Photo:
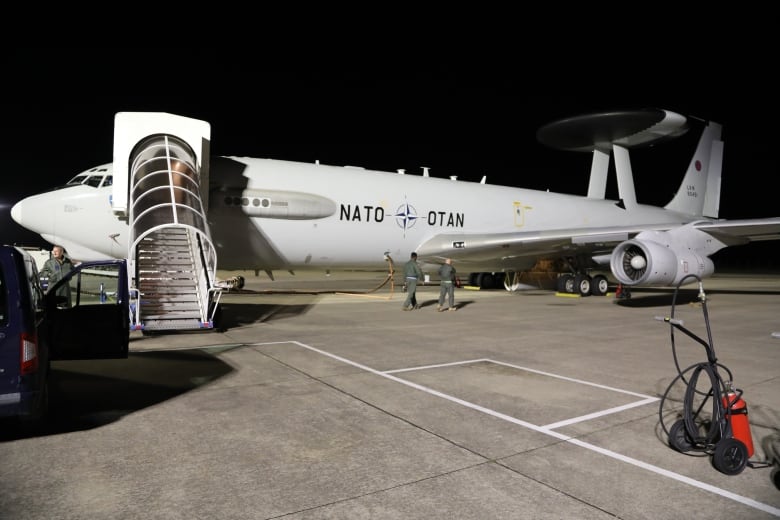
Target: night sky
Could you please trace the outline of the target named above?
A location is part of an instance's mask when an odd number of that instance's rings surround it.
[[[415,174],[429,166],[431,176],[477,181],[486,174],[488,183],[581,194],[587,191],[591,154],[551,150],[535,140],[537,128],[556,119],[603,110],[661,108],[723,124],[725,145],[720,218],[780,217],[777,189],[778,82],[771,49],[745,54],[708,53],[703,60],[690,53],[644,54],[628,61],[583,55],[566,57],[533,53],[485,53],[483,49],[460,53],[440,47],[416,52],[390,50],[345,58],[322,52],[271,58],[264,50],[105,48],[10,48],[2,58],[5,85],[0,119],[3,147],[0,163],[3,183],[0,193],[0,242],[49,247],[39,236],[23,230],[10,219],[10,207],[23,197],[62,184],[81,171],[112,160],[113,116],[118,111],[161,111],[202,119],[211,123],[212,154],[260,157],[353,166]],[[696,121],[684,137],[651,148],[630,151],[638,199],[640,203],[665,205],[679,185],[699,134]],[[778,267],[778,243],[737,247],[715,254],[716,264]],[[607,197],[618,198],[611,181]]]

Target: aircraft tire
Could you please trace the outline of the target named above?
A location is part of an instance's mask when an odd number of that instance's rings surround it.
[[[574,282],[574,290],[571,292],[578,292],[582,296],[590,296],[591,292],[592,283],[591,277],[587,275],[576,275]]]
[[[591,294],[597,296],[604,296],[607,294],[609,287],[609,283],[607,277],[603,275],[597,275],[593,277],[591,285]]]
[[[563,274],[558,277],[557,283],[557,288],[558,292],[565,293],[574,293],[575,285],[575,279],[573,275],[569,274]]]

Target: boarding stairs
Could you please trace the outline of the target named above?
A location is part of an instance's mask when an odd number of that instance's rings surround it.
[[[128,253],[131,290],[131,325],[134,330],[151,331],[166,331],[204,329],[212,329],[221,291],[215,286],[216,266],[216,253],[210,237],[201,194],[200,173],[193,154],[185,142],[170,135],[154,135],[138,145],[130,170],[129,217],[131,236]]]
[[[204,322],[201,311],[201,302],[205,299],[201,297],[198,271],[195,260],[199,250],[197,240],[187,229],[179,227],[166,227],[150,233],[139,244],[136,258],[137,286],[141,296],[141,306],[144,330],[198,329],[203,327]]]

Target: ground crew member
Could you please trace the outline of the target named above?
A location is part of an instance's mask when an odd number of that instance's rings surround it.
[[[453,311],[457,310],[454,304],[454,293],[456,272],[455,268],[451,265],[451,259],[447,258],[444,264],[440,267],[438,272],[440,279],[440,293],[438,303],[437,311],[441,312],[441,311],[445,310],[443,307],[446,296],[448,300],[448,310]]]
[[[424,276],[417,262],[417,252],[412,252],[409,260],[404,266],[404,271],[405,281],[407,288],[407,296],[402,308],[402,310],[407,311],[415,309],[419,309],[416,298],[416,288],[418,280]]]

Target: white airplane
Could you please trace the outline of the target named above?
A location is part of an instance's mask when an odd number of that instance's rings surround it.
[[[210,126],[205,122],[163,113],[118,112],[115,119],[114,162],[85,170],[60,188],[23,199],[12,208],[12,219],[50,242],[63,245],[72,257],[82,261],[127,257],[129,276],[141,310],[134,316],[138,329],[190,328],[161,318],[170,311],[183,315],[186,307],[177,293],[154,297],[160,286],[192,285],[199,294],[199,327],[210,327],[219,297],[216,268],[261,271],[315,269],[386,269],[389,260],[405,262],[415,250],[425,270],[451,257],[459,273],[469,273],[469,284],[490,288],[502,281],[507,291],[522,288],[520,275],[542,260],[563,260],[569,271],[557,278],[557,290],[582,295],[605,295],[610,283],[605,272],[625,286],[674,286],[690,273],[704,279],[715,271],[710,255],[725,247],[756,241],[780,239],[780,217],[743,220],[718,220],[723,145],[720,124],[707,122],[676,194],[663,208],[637,203],[628,149],[679,135],[689,129],[686,117],[666,110],[647,109],[586,115],[550,123],[537,133],[542,142],[563,149],[593,152],[588,194],[580,196],[471,182],[404,173],[371,171],[361,168],[242,157],[209,157]],[[610,159],[614,155],[620,201],[605,197]]]

